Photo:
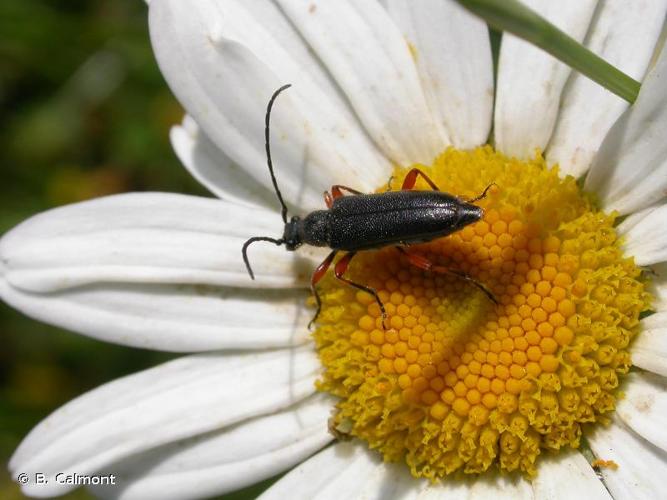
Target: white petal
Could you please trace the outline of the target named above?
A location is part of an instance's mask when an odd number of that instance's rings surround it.
[[[586,179],[585,190],[596,192],[606,210],[616,210],[622,214],[627,214],[640,210],[664,199],[667,188],[667,143],[664,139],[667,128],[667,51],[663,50],[655,66],[646,76],[637,99],[633,106],[626,111],[612,128],[602,144]]]
[[[47,292],[99,282],[152,283],[182,283],[261,287],[305,286],[309,272],[319,260],[306,258],[309,249],[296,255],[270,243],[257,243],[250,248],[249,258],[256,276],[254,281],[249,278],[241,254],[242,243],[251,236],[262,235],[278,236],[283,232],[280,215],[272,211],[233,204],[225,201],[162,193],[138,193],[112,196],[58,208],[33,217],[10,231],[0,241],[0,256],[5,267],[5,278],[12,286],[28,291]]]
[[[624,110],[629,106],[627,102],[574,70],[565,88],[556,125],[546,156],[548,163],[558,163],[562,173],[579,177],[588,169],[606,134]],[[643,80],[664,20],[667,3],[663,0],[649,0],[638,3],[629,8],[626,0],[605,0],[599,4],[587,36],[586,46],[603,59],[636,80]]]
[[[475,481],[474,479],[458,479],[447,479],[441,484],[422,484],[418,487],[413,489],[416,494],[412,496],[406,496],[405,499],[424,500],[473,500],[470,495],[472,487]],[[415,479],[408,475],[408,480]],[[405,470],[403,474],[408,474]],[[402,465],[403,469],[406,466]]]
[[[319,365],[317,358],[311,349],[269,351],[261,354],[218,354],[196,355],[175,360],[152,369],[122,378],[94,390],[70,402],[45,419],[23,441],[10,461],[11,473],[25,472],[31,475],[39,471],[50,479],[47,484],[25,484],[22,491],[29,495],[60,495],[75,486],[57,483],[53,476],[59,472],[66,474],[89,474],[142,451],[238,423],[250,418],[271,413],[291,405],[313,393]]]
[[[661,375],[667,377],[667,311],[661,311],[645,318],[641,321],[641,332],[631,346],[632,364]]]
[[[365,499],[399,498],[403,500],[433,500],[437,499],[460,500],[486,498],[515,500],[520,499],[552,499],[583,497],[594,499],[607,500],[611,498],[585,459],[577,451],[540,459],[539,474],[536,481],[531,483],[521,478],[510,478],[496,474],[461,480],[457,478],[434,484],[413,478],[404,464],[384,464],[373,453],[362,449],[365,445],[360,443],[356,449],[350,443],[333,446],[321,452],[285,476],[262,496],[262,500],[278,499],[288,497],[296,500],[315,498],[321,499],[334,498]],[[336,495],[343,488],[344,494]]]
[[[651,500],[664,497],[664,479],[667,473],[667,454],[644,440],[626,428],[616,417],[608,427],[597,426],[588,438],[589,444],[597,457],[604,460],[612,460],[619,466],[616,470],[609,468],[602,468],[601,472],[606,486],[613,497],[618,499]]]
[[[306,292],[295,290],[256,290],[183,285],[102,284],[79,287],[46,294],[27,292],[12,287],[0,278],[0,296],[8,304],[34,319],[101,340],[140,348],[176,352],[193,352],[220,349],[259,349],[301,344],[309,339],[307,325],[313,314],[313,310],[305,307]]]
[[[172,146],[182,163],[197,180],[219,198],[231,201],[236,204],[249,204],[253,206],[261,206],[273,210],[280,209],[276,195],[270,192],[241,169],[210,140],[191,117],[185,115],[182,126],[171,127],[170,136]]]
[[[667,401],[667,380],[661,376],[645,373],[630,373],[624,380],[624,397],[617,402],[617,414],[624,423],[638,434],[654,445],[665,451],[667,451]]]
[[[533,158],[536,147],[544,150],[552,133],[558,111],[560,96],[571,69],[537,47],[512,35],[505,33],[503,37],[499,56],[494,131],[496,148],[508,155],[523,158]],[[582,42],[598,0],[567,0],[556,2],[549,0],[530,0],[522,2],[578,41]]]
[[[459,500],[486,498],[517,500],[532,500],[533,496],[530,483],[522,479],[510,479],[496,475],[477,478],[471,480],[451,479],[438,484],[430,484],[427,480],[413,478],[404,464],[392,464],[384,463],[376,452],[367,450],[365,443],[340,443],[325,449],[283,477],[260,497],[261,500],[268,500],[288,498],[296,500],[308,500],[315,498],[322,500],[343,498],[353,500],[379,500],[390,499],[413,500],[434,500],[438,499]]]
[[[350,0],[327,1],[317,0],[277,0],[326,66],[345,93],[367,130],[386,155],[399,164],[406,165],[417,162],[431,163],[434,158],[449,143],[444,131],[431,117],[417,71],[406,41],[387,13],[376,0],[357,2]]]
[[[522,478],[508,477],[506,475],[500,476],[495,474],[487,477],[482,476],[474,481],[470,491],[470,500],[474,500],[478,498],[487,498],[497,500],[519,500],[523,499],[530,500],[534,499],[531,484]]]
[[[652,306],[655,310],[663,312],[667,311],[667,262],[651,265],[652,274],[649,289],[654,299]]]
[[[260,496],[260,500],[281,500],[287,498],[294,500],[309,500],[315,498],[319,500],[336,499],[353,499],[355,491],[367,476],[373,473],[381,462],[377,456],[367,451],[363,444],[351,443],[340,443],[330,446],[291,471]]]
[[[655,210],[661,207],[661,205],[657,204],[643,210],[636,212],[625,217],[622,222],[618,226],[618,232],[623,235],[627,234],[629,231],[642,222]]]
[[[229,428],[174,443],[137,455],[100,472],[101,475],[113,474],[117,477],[115,486],[92,488],[94,493],[105,498],[116,498],[125,500],[153,498],[181,500],[193,498],[206,498],[242,488],[278,474],[296,465],[326,445],[333,438],[327,428],[327,421],[334,403],[331,398],[316,395],[281,412],[246,421]]]
[[[624,251],[626,255],[633,256],[636,264],[640,266],[647,266],[657,263],[667,261],[667,203],[660,206],[650,207],[630,216],[618,226],[618,232],[625,238]]]
[[[286,198],[296,206],[309,209],[321,206],[321,192],[334,183],[350,184],[350,178],[359,190],[369,190],[386,181],[391,167],[366,135],[322,68],[280,12],[271,3],[203,0],[193,4],[172,0],[151,3],[149,18],[153,45],[160,67],[172,89],[184,106],[215,144],[262,185],[272,191],[264,150],[264,120],[268,99],[277,88],[286,83],[295,85],[277,101],[271,121],[272,155],[280,186]]]
[[[540,457],[538,475],[532,483],[535,500],[583,498],[590,500],[612,500],[612,498],[598,478],[591,466],[580,452],[574,451],[564,451],[554,455]]]
[[[365,443],[337,443],[314,456],[290,472],[260,496],[261,500],[281,499],[308,500],[315,498],[322,500],[332,499],[367,500],[400,499],[405,500],[421,498],[420,493],[424,493],[428,487],[427,481],[414,479],[403,464],[384,464],[376,452],[367,450]]]
[[[467,11],[453,0],[388,0],[388,11],[414,49],[414,57],[428,105],[436,122],[441,123],[454,146],[461,149],[470,149],[486,142],[490,130],[493,104],[493,67],[488,28],[484,22]]]

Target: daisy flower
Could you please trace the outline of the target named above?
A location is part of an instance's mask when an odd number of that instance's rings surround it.
[[[666,192],[667,186],[667,56],[659,42],[667,4],[662,1],[531,0],[527,4],[643,85],[633,107],[537,49],[507,34],[502,41],[495,80],[488,27],[449,0],[322,1],[152,0],[149,29],[160,68],[189,115],[172,132],[173,147],[185,166],[217,199],[162,193],[129,193],[63,207],[32,217],[0,240],[0,297],[27,315],[101,340],[189,355],[109,383],[78,398],[51,414],[26,437],[9,463],[14,478],[26,473],[23,491],[30,496],[58,496],[80,485],[67,476],[116,476],[115,485],[90,485],[96,495],[118,498],[200,498],[235,490],[292,469],[261,498],[658,498],[663,492],[662,479],[667,472],[667,377]],[[250,256],[257,280],[250,281],[239,252],[244,241],[254,235],[280,236],[282,227],[265,160],[263,133],[266,102],[286,82],[294,86],[277,100],[272,118],[272,153],[279,185],[294,215],[322,208],[322,192],[334,183],[368,192],[399,188],[407,169],[418,165],[444,191],[472,199],[491,183],[498,185],[483,201],[484,219],[448,237],[407,250],[471,275],[495,294],[497,307],[468,282],[414,268],[394,247],[356,255],[348,276],[376,289],[388,312],[386,330],[374,298],[327,277],[319,284],[324,306],[315,331],[309,334],[308,279],[323,254],[306,247],[293,254],[271,244],[252,246]],[[347,441],[334,441],[329,428]]]

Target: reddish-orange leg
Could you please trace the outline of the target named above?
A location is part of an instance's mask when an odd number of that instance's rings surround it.
[[[366,292],[374,297],[380,308],[383,320],[383,326],[386,329],[385,321],[387,316],[384,306],[375,290],[367,286],[356,283],[348,279],[343,276],[346,271],[351,260],[356,254],[356,252],[349,252],[338,261],[334,269],[334,273],[337,279],[353,287]],[[337,253],[337,250],[333,250],[326,258],[316,269],[311,278],[311,289],[316,301],[317,309],[315,314],[309,324],[309,329],[320,314],[321,308],[321,299],[317,291],[316,284],[323,278]]]
[[[433,190],[440,191],[437,185],[423,172],[417,168],[413,168],[407,173],[402,185],[401,190],[410,190],[414,188],[418,177],[422,177],[429,185]],[[331,194],[325,190],[324,195],[324,199],[328,208],[332,208],[333,201],[343,195],[342,190],[346,191],[352,194],[363,194],[362,192],[346,186],[340,185],[333,185],[331,188]],[[483,198],[490,187],[489,185],[480,197],[476,198],[475,200]]]
[[[460,278],[472,284],[482,291],[489,299],[497,305],[498,302],[494,295],[483,285],[462,271],[451,269],[444,266],[435,265],[434,263],[424,256],[418,254],[410,253],[405,249],[401,247],[395,247],[405,255],[410,263],[415,266],[426,271],[441,274],[449,274]]]
[[[436,184],[423,172],[417,168],[414,168],[409,171],[404,179],[403,184],[401,190],[409,190],[413,189],[416,183],[417,177],[421,176],[430,186],[434,191],[440,191]]]
[[[386,323],[387,315],[384,305],[378,295],[376,290],[367,286],[356,283],[348,279],[343,276],[346,271],[351,260],[356,254],[356,252],[349,252],[337,262],[334,271],[336,278],[355,288],[366,292],[373,296],[380,308],[382,316],[383,329],[387,329]]]
[[[332,208],[333,202],[334,200],[343,196],[343,189],[351,194],[364,194],[364,193],[349,187],[341,185],[333,185],[331,188],[331,194],[325,190],[324,195],[324,200],[327,208]]]
[[[411,190],[416,183],[417,177],[421,176],[430,186],[433,190],[440,191],[436,184],[424,173],[420,170],[416,168],[412,168],[408,173],[405,178],[402,186],[402,190]],[[468,200],[463,200],[469,203],[473,203],[480,200],[485,198],[488,192],[492,186],[498,186],[494,183],[490,183],[484,190],[480,195],[472,199]]]
[[[323,278],[337,253],[334,249],[316,269],[311,276],[311,291],[315,298],[317,307],[315,315],[308,324],[308,328],[310,329],[312,325],[318,317],[321,310],[321,299],[316,288],[316,284]]]

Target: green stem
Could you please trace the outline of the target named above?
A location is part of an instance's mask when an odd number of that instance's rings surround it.
[[[599,57],[542,17],[516,0],[457,0],[461,5],[482,18],[490,25],[500,30],[509,32],[539,47],[561,61],[625,100],[632,103],[636,100],[641,84]]]

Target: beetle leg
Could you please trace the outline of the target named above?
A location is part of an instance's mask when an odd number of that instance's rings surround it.
[[[316,269],[311,276],[311,290],[316,300],[317,308],[315,315],[308,324],[309,330],[316,320],[321,310],[321,299],[318,292],[317,293],[316,285],[323,277],[330,266],[337,252],[334,249]]]
[[[332,208],[334,200],[343,196],[342,190],[349,192],[351,194],[364,194],[364,193],[349,187],[341,185],[332,185],[331,190],[331,194],[325,190],[324,194],[324,198],[327,208]]]
[[[440,191],[436,184],[423,172],[419,168],[414,168],[409,171],[404,179],[403,184],[401,190],[409,190],[413,189],[416,183],[417,177],[420,176],[429,184],[432,189],[436,191]]]
[[[480,200],[485,198],[487,195],[487,193],[490,189],[492,186],[499,187],[494,183],[490,183],[484,190],[480,195],[472,199],[468,200],[465,201],[468,203],[473,203]]]
[[[356,283],[348,279],[343,276],[346,271],[351,260],[356,254],[356,252],[349,252],[337,262],[334,271],[336,278],[355,288],[366,292],[373,296],[380,308],[382,315],[383,329],[387,329],[386,323],[387,315],[384,305],[378,295],[376,290],[367,286]]]
[[[448,268],[444,266],[436,265],[427,258],[421,255],[407,252],[403,247],[395,247],[406,256],[409,262],[419,268],[429,272],[434,272],[440,274],[449,274],[460,278],[472,284],[482,291],[494,304],[498,305],[498,301],[490,290],[489,291],[486,287],[464,272],[457,270]]]
[[[326,205],[328,209],[332,208],[334,199],[331,194],[327,191],[324,191],[323,195],[324,199]]]
[[[348,193],[356,195],[363,194],[362,192],[346,186],[340,185],[332,185],[331,190],[334,200],[343,196],[342,190],[347,191]]]

